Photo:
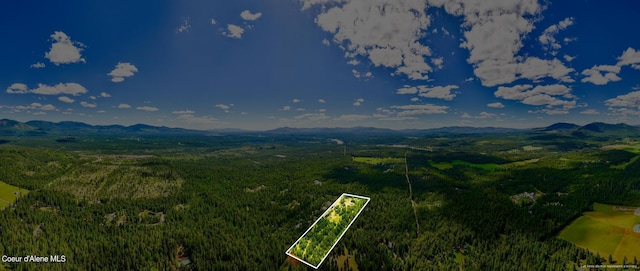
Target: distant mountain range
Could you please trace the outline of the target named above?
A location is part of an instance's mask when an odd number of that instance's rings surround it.
[[[519,129],[492,127],[463,127],[459,126],[425,129],[409,129],[397,130],[381,128],[367,127],[335,128],[297,128],[285,127],[264,131],[250,131],[238,129],[221,129],[204,131],[139,124],[129,126],[117,125],[90,125],[82,122],[64,121],[60,122],[36,121],[20,122],[3,118],[0,122],[0,136],[27,136],[50,135],[73,136],[87,134],[120,134],[125,133],[130,134],[163,135],[200,135],[223,134],[238,134],[242,133],[249,134],[278,135],[343,135],[347,134],[358,135],[374,135],[378,136],[443,134],[473,134],[526,132],[562,134],[568,136],[582,137],[592,135],[618,133],[640,133],[640,127],[623,124],[611,124],[596,122],[581,126],[570,123],[556,123],[546,127],[527,129]]]
[[[133,133],[156,134],[201,134],[205,132],[178,128],[159,127],[142,124],[138,124],[129,126],[115,125],[90,125],[82,122],[64,121],[60,122],[38,121],[30,121],[23,123],[16,121],[3,118],[0,122],[0,135],[9,136],[34,136],[51,134],[56,135],[74,135],[97,134],[110,134]]]

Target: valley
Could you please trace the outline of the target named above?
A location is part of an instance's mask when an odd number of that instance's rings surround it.
[[[318,270],[345,270],[345,265],[358,270],[561,270],[593,264],[633,263],[639,252],[634,224],[639,217],[626,209],[640,206],[640,161],[637,153],[628,147],[640,138],[640,132],[626,126],[603,125],[596,132],[579,127],[558,131],[548,127],[534,130],[467,133],[445,133],[438,131],[389,132],[361,134],[333,129],[304,132],[233,132],[228,134],[201,132],[159,134],[147,127],[145,131],[92,132],[95,127],[85,127],[83,132],[34,128],[38,135],[14,135],[28,128],[12,133],[10,127],[1,126],[0,167],[3,199],[15,195],[0,213],[0,254],[11,256],[30,255],[66,255],[64,266],[48,263],[0,263],[0,270],[39,270],[46,264],[46,269],[116,270],[137,269],[160,270],[306,270],[307,266],[284,254],[342,193],[370,196],[370,201],[326,258]],[[56,141],[63,136],[74,136],[74,141]],[[334,215],[328,217],[329,222],[342,221]]]

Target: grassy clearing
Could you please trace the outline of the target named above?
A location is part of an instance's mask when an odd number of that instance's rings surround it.
[[[500,169],[500,165],[493,163],[480,164],[476,164],[460,160],[455,160],[451,162],[444,162],[436,163],[430,160],[429,163],[432,166],[437,168],[441,170],[449,169],[456,165],[466,165],[472,167],[478,168],[489,171],[493,171],[499,169]]]
[[[598,253],[604,257],[611,255],[616,261],[621,262],[625,256],[629,259],[636,257],[640,258],[640,233],[633,232],[633,226],[640,223],[640,216],[633,215],[633,207],[626,207],[616,210],[613,205],[594,203],[594,211],[590,212],[585,212],[583,216],[577,219],[559,233],[558,237],[590,250]]]
[[[395,164],[404,163],[404,158],[399,158],[389,157],[385,158],[367,157],[352,157],[353,162],[358,162],[375,165],[386,164]]]
[[[14,186],[13,186],[0,181],[0,209],[2,209],[15,201],[17,198],[26,194],[30,191]]]
[[[544,149],[542,147],[538,147],[527,145],[528,146],[524,146],[521,148],[525,151],[531,151],[540,150]]]
[[[639,154],[640,154],[640,143],[634,143],[630,144],[620,144],[603,146],[601,149],[604,150],[608,150],[615,149],[624,150],[632,153]]]
[[[630,164],[631,164],[636,161],[640,158],[640,156],[636,156],[632,158],[630,158],[632,159],[628,162],[617,165],[609,166],[613,169],[619,169],[623,170]]]

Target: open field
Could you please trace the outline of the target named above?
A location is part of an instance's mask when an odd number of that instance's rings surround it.
[[[441,162],[437,163],[432,161],[428,161],[430,165],[437,168],[441,170],[453,168],[453,166],[458,165],[466,165],[471,167],[478,168],[489,171],[491,171],[499,169],[501,167],[497,164],[493,163],[477,164],[464,161],[460,160],[455,160],[451,162]]]
[[[352,157],[353,161],[356,162],[365,163],[373,165],[386,164],[395,164],[404,163],[404,159],[402,158],[397,158],[389,157],[385,158],[367,157]]]
[[[621,263],[625,256],[630,260],[635,257],[640,258],[640,233],[633,232],[633,227],[640,223],[640,216],[634,215],[634,207],[628,207],[616,208],[612,205],[594,203],[594,211],[585,213],[560,232],[559,238],[566,240],[584,248],[588,248],[591,252],[596,252],[605,257],[612,255],[613,259]]]
[[[632,143],[630,144],[619,144],[603,146],[601,149],[604,150],[618,149],[627,151],[632,153],[639,154],[640,154],[640,143]]]
[[[30,191],[14,186],[13,186],[0,181],[0,209],[4,208],[15,201],[18,197],[25,195]]]

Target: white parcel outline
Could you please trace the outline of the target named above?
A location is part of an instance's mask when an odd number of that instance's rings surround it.
[[[364,209],[370,200],[370,198],[362,196],[346,193],[344,193],[330,206],[325,211],[305,232],[294,242],[292,246],[287,249],[285,253],[289,256],[294,258],[299,261],[306,264],[315,269],[318,269],[330,253],[350,227]],[[330,249],[326,253],[322,260],[315,266],[305,261],[290,253],[289,252],[300,240],[302,238],[323,218],[325,217],[330,210],[332,210],[335,205],[339,203],[340,200],[346,196],[364,199],[366,199],[365,203],[342,233],[336,240]]]

